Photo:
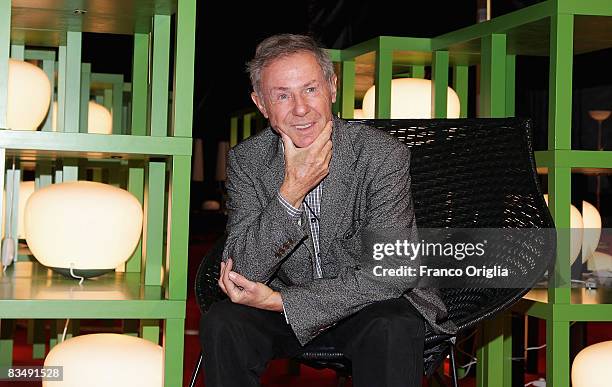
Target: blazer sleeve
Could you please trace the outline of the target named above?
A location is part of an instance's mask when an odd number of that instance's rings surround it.
[[[268,203],[262,205],[255,188],[252,177],[241,166],[233,148],[229,153],[229,159],[227,173],[228,180],[227,185],[228,199],[227,203],[228,215],[227,231],[228,235],[223,254],[224,261],[231,257],[234,263],[234,270],[252,281],[267,283],[271,278],[287,255],[308,235],[287,212],[276,196],[271,197]]]
[[[413,261],[407,261],[403,258],[379,261],[375,261],[372,257],[370,246],[364,245],[365,249],[360,258],[361,264],[351,267],[342,268],[337,277],[320,279],[304,285],[287,287],[281,290],[282,298],[286,315],[296,336],[303,346],[323,330],[374,302],[399,297],[416,284],[416,278],[404,277],[377,277],[373,275],[373,267],[381,264],[385,267],[397,267],[401,265],[418,265],[418,258]],[[360,234],[388,235],[408,240],[412,242],[418,240],[410,187],[409,162],[410,156],[408,147],[401,145],[392,151],[378,170],[368,189],[368,204],[366,212],[366,223]],[[341,247],[334,252],[338,254],[343,253]]]

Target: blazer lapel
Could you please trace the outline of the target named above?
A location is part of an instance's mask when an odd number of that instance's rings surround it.
[[[349,205],[346,199],[353,181],[354,175],[354,170],[353,165],[356,159],[352,146],[352,142],[345,130],[345,126],[344,122],[334,117],[332,136],[332,156],[329,173],[323,182],[323,189],[321,202],[320,225],[320,251],[323,261],[326,256],[329,248],[338,231],[339,221]]]
[[[284,177],[284,156],[282,148],[282,143],[279,136],[275,134],[274,140],[273,140],[264,160],[268,170],[263,174],[263,178],[268,195],[272,198],[275,198],[282,184]]]

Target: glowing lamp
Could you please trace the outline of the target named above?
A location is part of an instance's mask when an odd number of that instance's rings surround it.
[[[26,240],[32,253],[40,263],[66,275],[75,275],[85,277],[92,277],[112,270],[129,259],[140,239],[143,220],[143,213],[141,205],[137,198],[127,191],[107,184],[83,181],[49,185],[34,192],[27,203],[25,211],[25,222]]]
[[[587,262],[587,269],[593,271],[597,277],[608,277],[612,276],[612,255],[607,254],[596,250]]]
[[[38,67],[30,63],[13,59],[9,59],[8,66],[8,87],[7,110],[7,128],[15,130],[36,130],[46,116],[49,108],[51,97],[51,87],[49,79],[44,71]]]
[[[583,241],[583,218],[579,210],[574,206],[570,204],[570,226],[571,230],[570,235],[570,263],[573,264],[576,260],[581,250]],[[545,194],[544,197],[546,203],[548,206],[548,194]]]
[[[583,232],[582,251],[582,263],[587,262],[593,255],[597,249],[600,240],[602,223],[600,214],[596,207],[585,201],[583,201],[582,213],[584,230]]]
[[[364,114],[364,113],[363,109],[354,109],[353,119],[362,119],[366,118]]]
[[[88,133],[105,134],[112,134],[112,114],[107,108],[93,101],[89,101],[88,106]],[[52,130],[57,132],[57,118],[58,112],[57,101],[54,101],[52,108]]]
[[[77,336],[60,343],[53,347],[47,356],[44,363],[44,367],[63,366],[63,381],[43,381],[43,387],[81,387],[85,385],[89,387],[163,387],[163,351],[162,347],[147,340],[127,335],[102,333]]]
[[[612,364],[612,341],[607,341],[588,346],[578,353],[573,362],[571,372],[572,387],[608,387],[612,378],[612,367],[609,366]]]
[[[112,116],[110,111],[105,107],[93,101],[89,101],[88,108],[88,133],[105,134],[112,134]]]
[[[407,78],[398,78],[391,81],[391,119],[427,119],[432,118],[432,106],[431,99],[432,81],[427,79]],[[458,118],[460,113],[460,104],[459,99],[456,93],[452,88],[448,87],[447,100],[447,118]],[[375,118],[375,86],[371,86],[367,91],[363,100],[363,110],[364,118]]]

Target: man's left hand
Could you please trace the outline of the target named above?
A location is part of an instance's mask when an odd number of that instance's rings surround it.
[[[231,258],[226,262],[221,262],[221,268],[220,277],[218,283],[223,292],[228,295],[232,302],[265,310],[283,312],[282,298],[279,292],[274,291],[263,283],[251,281],[238,273],[232,271],[233,262]]]

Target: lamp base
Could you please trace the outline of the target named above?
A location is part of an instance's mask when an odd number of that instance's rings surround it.
[[[109,272],[112,272],[116,269],[72,269],[72,273],[76,276],[86,278],[90,278],[99,276],[105,274]],[[67,268],[50,267],[50,269],[67,277],[71,279],[78,279],[71,275],[71,269]]]

